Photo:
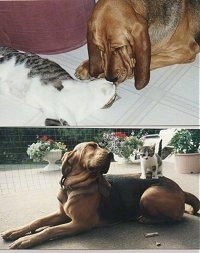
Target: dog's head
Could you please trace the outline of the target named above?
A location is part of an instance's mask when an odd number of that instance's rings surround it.
[[[88,43],[89,63],[90,75],[94,77],[104,74],[107,80],[116,84],[117,85],[121,83],[128,78],[135,76],[135,87],[138,89],[142,89],[148,84],[150,76],[150,61],[151,49],[150,40],[148,32],[148,28],[146,20],[134,10],[131,4],[127,1],[106,1],[104,0],[97,3],[94,9],[88,24],[88,33],[87,37]]]
[[[62,158],[62,169],[63,179],[68,181],[69,182],[77,183],[82,182],[90,178],[94,178],[93,179],[101,177],[101,175],[107,173],[109,168],[112,157],[112,153],[110,153],[106,150],[100,147],[97,143],[93,142],[85,142],[77,145],[72,151],[68,152],[66,152]],[[61,186],[62,184],[62,179],[61,181]]]

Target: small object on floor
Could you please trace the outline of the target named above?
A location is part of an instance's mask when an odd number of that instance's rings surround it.
[[[155,242],[157,247],[161,246],[161,243],[159,242]]]
[[[157,232],[152,232],[150,233],[145,233],[145,235],[143,235],[147,238],[150,237],[159,236],[159,233]]]

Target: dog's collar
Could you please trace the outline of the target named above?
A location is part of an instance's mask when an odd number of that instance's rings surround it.
[[[61,188],[65,195],[69,196],[69,194],[70,194],[74,191],[81,189],[83,192],[85,191],[89,192],[87,191],[92,187],[96,187],[97,192],[99,187],[97,182],[95,182],[97,181],[93,182],[87,185],[81,186],[64,186]]]
[[[66,191],[71,191],[75,189],[76,189],[76,187],[68,186],[62,186],[62,190],[63,189]]]
[[[83,188],[86,188],[96,184],[97,186],[98,184],[98,179],[96,178],[93,179],[95,180],[89,180],[91,181],[87,183],[89,184],[82,185],[82,182],[72,185],[67,185],[65,182],[66,177],[62,177],[60,182],[61,188],[65,191],[71,191]]]

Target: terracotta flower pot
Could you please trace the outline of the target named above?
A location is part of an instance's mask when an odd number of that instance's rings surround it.
[[[179,171],[177,172],[185,174],[194,173],[200,173],[200,153],[192,153],[190,154],[175,154],[175,168]]]

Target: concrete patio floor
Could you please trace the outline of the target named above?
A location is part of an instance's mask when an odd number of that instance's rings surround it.
[[[71,250],[121,250],[144,250],[186,250],[192,250],[199,253],[199,240],[200,236],[199,225],[199,217],[185,214],[181,222],[175,224],[157,225],[145,225],[134,222],[129,222],[106,228],[99,228],[76,236],[50,241],[38,246],[34,247],[34,250],[56,250],[60,249]],[[56,194],[59,187],[59,182],[61,175],[60,171],[43,172],[42,168],[44,165],[32,165],[0,165],[0,192],[1,190],[0,201],[1,205],[0,210],[0,227],[2,231],[27,223],[36,218],[43,216],[56,210],[58,205]],[[199,197],[199,174],[181,174],[177,173],[174,167],[173,157],[163,160],[163,174],[177,182],[181,186],[183,190],[188,191]],[[110,168],[109,173],[115,174],[132,173],[140,172],[139,164],[120,164],[113,162]],[[0,238],[0,250],[8,249],[9,243]],[[146,238],[143,234],[157,231],[159,235],[155,237]],[[155,245],[159,242],[160,246]]]

